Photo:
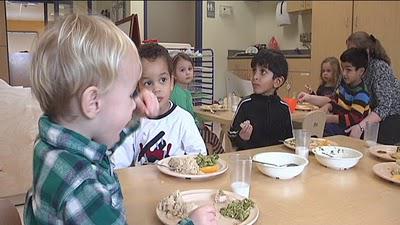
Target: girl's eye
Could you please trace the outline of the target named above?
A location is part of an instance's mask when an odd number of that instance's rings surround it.
[[[139,95],[139,92],[136,88],[132,94],[131,92],[130,98],[134,99],[135,98]]]
[[[144,84],[144,86],[149,86],[153,83],[150,81],[146,81],[142,84]]]
[[[167,80],[167,78],[161,78],[161,83],[165,83]]]

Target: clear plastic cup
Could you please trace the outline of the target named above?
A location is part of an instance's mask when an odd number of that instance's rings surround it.
[[[379,130],[379,123],[370,122],[366,122],[366,125],[364,131],[364,139],[366,142],[368,146],[372,146],[377,145],[377,141]]]
[[[304,157],[308,160],[310,142],[311,140],[311,133],[308,131],[301,129],[296,129],[295,131],[294,129],[295,145],[296,143],[295,152],[296,154]]]
[[[231,172],[230,183],[232,191],[244,197],[249,198],[250,193],[251,177],[252,163],[252,159],[250,156],[246,155],[239,154],[235,154],[230,157],[231,165]]]

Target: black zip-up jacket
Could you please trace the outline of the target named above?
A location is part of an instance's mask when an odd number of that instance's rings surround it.
[[[242,100],[239,104],[235,114],[234,120],[229,132],[229,136],[234,146],[237,146],[239,150],[275,145],[280,144],[280,141],[293,137],[292,130],[292,124],[291,117],[288,105],[280,99],[278,95],[265,96],[257,94],[252,94]],[[240,124],[249,119],[251,125],[253,126],[253,130],[250,139],[247,141],[242,140],[239,135],[241,129]]]

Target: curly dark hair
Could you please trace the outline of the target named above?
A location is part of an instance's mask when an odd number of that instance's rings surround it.
[[[251,68],[254,69],[258,66],[261,66],[266,68],[272,72],[273,74],[273,79],[280,77],[284,77],[284,82],[286,81],[288,74],[288,65],[287,61],[285,57],[282,53],[281,51],[270,49],[261,49],[253,58],[251,62]]]
[[[166,48],[156,43],[150,43],[146,44],[142,44],[138,50],[139,55],[141,59],[145,59],[152,62],[158,59],[159,58],[163,58],[167,64],[168,65],[168,69],[170,76],[172,73],[172,60]]]

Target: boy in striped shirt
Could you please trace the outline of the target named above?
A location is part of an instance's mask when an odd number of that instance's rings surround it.
[[[362,77],[366,70],[368,65],[368,54],[364,49],[350,48],[343,52],[340,57],[342,70],[342,81],[335,94],[332,98],[321,96],[315,96],[307,94],[303,92],[299,94],[299,101],[305,101],[320,106],[322,110],[327,113],[326,123],[324,132],[324,136],[339,135],[346,135],[345,130],[361,121],[367,116],[370,111],[370,96],[366,87],[362,79]]]

